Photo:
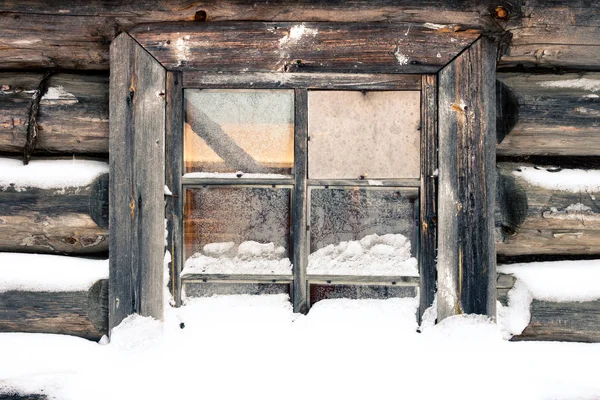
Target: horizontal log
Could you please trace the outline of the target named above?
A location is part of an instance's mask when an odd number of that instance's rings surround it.
[[[61,189],[44,189],[32,187],[10,187],[0,190],[0,251],[82,254],[91,254],[106,253],[108,249],[108,174],[104,174],[86,186],[72,187]]]
[[[321,22],[317,23],[271,22],[229,22],[216,24],[174,23],[140,25],[129,31],[132,37],[168,69],[245,72],[295,72],[414,73],[433,73],[438,71],[480,36],[481,31],[474,29],[442,29],[424,24],[399,23],[393,24],[358,23],[354,24]]]
[[[0,292],[0,332],[52,333],[73,335],[93,340],[98,340],[107,332],[108,322],[108,280],[99,280],[87,291],[57,292],[36,292],[14,291]]]
[[[600,156],[600,73],[569,74],[557,75],[543,75],[512,73],[502,73],[497,75],[498,119],[497,130],[499,142],[496,154],[503,156],[543,155]]]
[[[38,122],[40,131],[35,154],[84,154],[88,153],[101,154],[108,154],[108,78],[107,74],[85,75],[59,73],[50,77],[48,83],[48,92],[41,98]],[[9,153],[22,153],[26,140],[32,94],[37,88],[44,74],[4,72],[0,74],[0,152]]]
[[[505,29],[512,33],[515,43],[499,65],[563,66],[593,68],[598,66],[598,36],[592,33],[600,26],[600,4],[586,0],[530,1],[525,2],[493,1],[469,2],[429,0],[417,3],[409,0],[392,0],[333,2],[323,0],[292,4],[282,1],[251,3],[242,0],[206,1],[181,0],[152,2],[152,7],[143,2],[115,2],[62,0],[58,8],[40,0],[23,1],[3,1],[0,6],[0,44],[4,52],[0,68],[43,68],[54,67],[92,70],[109,69],[108,45],[120,31],[126,31],[139,24],[176,21],[287,21],[372,22],[396,23],[401,22],[478,26],[492,32]],[[493,17],[497,6],[503,6],[507,13],[506,19]]]
[[[537,168],[532,165],[521,163],[498,163],[498,193],[496,211],[497,243],[497,254],[509,256],[540,254],[600,254],[600,207],[596,199],[600,194],[583,189],[575,192],[547,188],[531,184],[518,172],[524,166],[528,168]]]
[[[580,302],[551,302],[534,300],[531,305],[531,321],[525,330],[519,335],[512,337],[514,341],[532,340],[555,341],[582,342],[600,342],[600,301]]]

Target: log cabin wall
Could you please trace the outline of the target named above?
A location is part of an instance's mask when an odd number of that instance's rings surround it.
[[[239,0],[205,1],[182,0],[145,2],[64,0],[50,4],[37,0],[4,1],[0,5],[0,156],[5,157],[40,159],[74,158],[108,161],[108,94],[110,42],[120,33],[143,23],[189,21],[204,24],[220,21],[265,21],[408,22],[425,24],[433,29],[459,30],[480,27],[498,43],[497,124],[498,193],[496,215],[498,257],[500,262],[600,258],[600,209],[594,194],[536,187],[515,173],[522,167],[549,167],[551,172],[566,168],[600,169],[600,2],[579,0],[460,1],[455,0],[399,1],[395,0],[332,2],[321,0],[294,3],[285,1],[251,2]],[[108,180],[105,175],[86,187],[66,191],[59,196],[41,191],[0,191],[0,252],[37,252],[106,258],[108,254],[107,225]],[[57,325],[55,293],[31,294],[0,293],[0,309],[12,310],[0,314],[0,330],[63,332],[95,338],[106,330],[106,291],[100,283],[88,292],[74,292],[69,296],[76,300],[78,310],[59,312],[77,315],[78,321],[63,329]],[[584,302],[575,312],[568,307],[543,304],[524,335],[531,339],[553,339],[600,340],[599,310]],[[581,218],[570,218],[566,208],[580,202],[588,208]],[[39,305],[35,317],[18,311],[31,305],[26,299]],[[581,327],[582,315],[597,320],[596,328]],[[96,329],[92,335],[87,327],[93,318]],[[37,127],[37,143],[31,139],[33,127]]]

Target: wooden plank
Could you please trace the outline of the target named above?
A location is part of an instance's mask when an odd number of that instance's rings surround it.
[[[307,275],[308,284],[353,284],[357,285],[366,284],[382,285],[401,286],[419,286],[420,277],[404,276],[380,276],[370,275],[366,276],[356,275],[320,275],[311,274]]]
[[[42,97],[37,121],[40,129],[38,141],[34,154],[52,154],[56,153],[79,154],[108,154],[108,76],[101,74],[85,75],[60,73],[49,77],[47,94]],[[43,74],[23,72],[0,72],[0,152],[22,154],[27,134],[27,124],[32,93],[38,86]]]
[[[172,194],[166,197],[166,208],[165,212],[168,223],[167,247],[171,255],[169,288],[177,306],[181,305],[181,273],[183,262],[183,212],[182,208],[183,198],[182,182],[183,168],[183,96],[182,77],[180,72],[167,72],[166,79],[166,106],[165,159],[165,184]]]
[[[295,89],[295,95],[294,104],[295,108],[294,125],[294,176],[295,182],[292,198],[292,218],[291,233],[293,274],[292,297],[293,311],[306,314],[309,308],[306,277],[308,262],[308,197],[307,183],[308,159],[308,94],[306,89]]]
[[[498,186],[496,216],[498,254],[513,256],[529,254],[600,254],[600,209],[596,199],[600,194],[583,188],[575,192],[551,189],[529,183],[519,171],[524,167],[560,171],[560,166],[546,167],[523,163],[498,163]]]
[[[437,183],[438,161],[438,136],[437,129],[438,125],[437,116],[437,75],[424,75],[422,79],[421,100],[421,160],[420,199],[419,203],[420,207],[419,252],[420,297],[419,304],[419,322],[426,309],[433,304],[436,290],[437,270],[436,264],[437,254]]]
[[[242,22],[230,22],[217,24],[173,23],[141,25],[129,31],[131,35],[163,65],[169,69],[240,72],[299,72],[402,73],[435,73],[450,61],[460,52],[480,36],[480,31],[472,29],[454,31],[453,29],[437,29],[421,24],[400,23],[396,24],[336,23]]]
[[[293,281],[292,275],[266,275],[232,274],[185,274],[181,276],[181,280],[186,283],[197,282],[224,282],[235,283],[233,282],[242,283],[246,282],[249,283],[289,283]]]
[[[496,154],[504,156],[543,155],[600,156],[600,73],[564,74],[560,75],[548,74],[500,73],[498,77],[498,107],[499,115],[502,119],[498,126],[499,143]]]
[[[225,186],[262,186],[269,187],[290,186],[294,184],[293,178],[286,179],[256,178],[244,178],[243,176],[239,178],[202,178],[188,177],[184,176],[181,180],[183,185],[190,186],[222,185]]]
[[[320,186],[327,187],[331,186],[342,187],[370,187],[374,188],[381,187],[398,187],[407,188],[401,191],[405,196],[417,195],[417,191],[410,190],[410,188],[416,188],[420,186],[420,179],[399,179],[377,180],[372,180],[366,179],[362,180],[338,179],[308,179],[308,186]]]
[[[44,189],[33,187],[20,188],[8,187],[0,191],[0,251],[33,252],[63,254],[105,254],[108,250],[108,189],[109,175],[104,174],[86,186],[68,187],[61,189]]]
[[[275,283],[261,282],[257,283],[249,282],[191,282],[183,281],[183,293],[187,298],[192,297],[208,297],[216,295],[230,295],[243,294],[256,295],[279,294],[290,295],[290,283]]]
[[[135,313],[160,319],[163,315],[164,204],[165,126],[165,87],[166,73],[163,67],[144,50],[128,34],[121,34],[111,45],[110,114],[110,261],[109,330],[114,327],[130,314]]]
[[[552,302],[533,300],[531,307],[531,320],[528,326],[521,334],[512,338],[513,341],[533,340],[579,342],[600,342],[600,301],[580,302]]]
[[[0,293],[0,332],[52,333],[73,335],[97,341],[102,335],[107,333],[108,323],[108,280],[99,280],[87,291],[61,292],[39,292],[9,291]]]
[[[404,74],[360,74],[314,73],[310,74],[298,73],[249,73],[233,74],[211,73],[192,71],[183,72],[184,87],[189,88],[245,88],[266,89],[289,88],[356,90],[420,90],[420,75]]]
[[[439,73],[439,172],[438,207],[438,320],[461,313],[477,313],[495,316],[496,288],[494,228],[495,158],[495,46],[487,39],[481,38]]]

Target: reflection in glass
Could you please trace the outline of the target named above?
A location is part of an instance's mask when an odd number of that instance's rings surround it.
[[[291,274],[289,254],[290,202],[291,190],[287,189],[236,187],[207,187],[186,189],[184,228],[185,253],[186,261],[182,275],[190,273],[257,274]]]
[[[308,97],[309,135],[310,139],[308,143],[309,179],[358,179],[362,176],[368,179],[403,178],[418,178],[420,174],[420,92],[413,91],[366,92],[348,91],[310,91]]]
[[[312,189],[310,193],[311,200],[310,213],[310,251],[308,273],[313,274],[358,275],[395,275],[418,276],[416,253],[415,197],[407,197],[399,190],[380,190],[360,188],[343,189]]]
[[[240,171],[246,173],[277,174],[291,174],[293,165],[294,117],[293,90],[230,90],[226,89],[204,90],[189,89],[184,91],[185,115],[184,142],[184,157],[186,173],[196,172],[213,173],[234,173]]]

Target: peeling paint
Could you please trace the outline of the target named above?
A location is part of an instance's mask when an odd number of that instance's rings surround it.
[[[426,28],[436,30],[445,29],[450,27],[447,25],[431,23],[425,23],[422,25]]]
[[[289,32],[286,33],[279,41],[279,56],[280,58],[277,64],[278,66],[277,71],[285,71],[287,63],[290,58],[289,47],[298,43],[307,36],[315,37],[318,33],[318,29],[308,28],[304,24],[299,24],[291,27]]]
[[[40,102],[45,103],[43,102],[61,101],[61,103],[67,103],[71,104],[78,103],[76,96],[71,93],[66,91],[63,86],[57,86],[53,87],[49,87],[46,93],[41,99]]]
[[[175,43],[177,61],[177,65],[180,66],[185,62],[189,61],[190,54],[190,50],[188,45],[186,41],[189,40],[189,35],[187,35],[183,38],[178,38]]]
[[[544,87],[561,88],[567,88],[580,89],[592,92],[600,92],[600,80],[585,78],[578,79],[572,79],[556,81],[546,81],[540,82],[537,84]]]
[[[399,65],[403,66],[408,64],[409,62],[409,57],[406,55],[400,52],[400,45],[398,44],[393,54],[397,61]]]

